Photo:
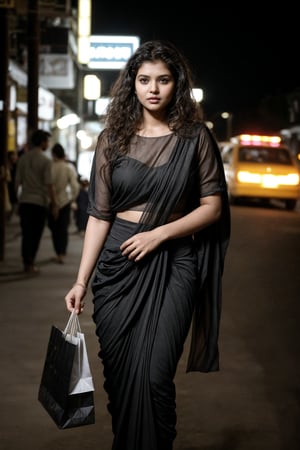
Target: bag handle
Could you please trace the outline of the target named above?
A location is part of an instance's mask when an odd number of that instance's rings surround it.
[[[68,334],[72,336],[76,337],[78,332],[81,332],[81,329],[79,321],[78,314],[77,315],[74,309],[70,314],[70,316],[67,323],[65,328],[63,332],[64,337],[65,336]]]

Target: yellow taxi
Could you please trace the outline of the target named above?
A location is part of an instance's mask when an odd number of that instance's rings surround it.
[[[300,194],[300,179],[298,166],[289,149],[282,142],[280,136],[272,136],[244,134],[231,138],[230,142],[223,146],[221,150],[229,197],[232,204],[236,203],[240,200],[244,199],[260,199],[265,200],[278,199],[284,201],[286,209],[293,210],[295,207]]]

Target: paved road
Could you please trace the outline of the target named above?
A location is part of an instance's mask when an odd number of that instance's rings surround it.
[[[45,231],[39,253],[38,262],[41,268],[41,274],[34,278],[25,278],[21,272],[19,227],[16,220],[8,226],[5,262],[0,262],[1,342],[1,368],[0,375],[1,397],[0,450],[111,450],[111,436],[110,419],[106,410],[106,398],[103,388],[102,367],[97,357],[98,347],[91,318],[92,306],[88,300],[85,314],[81,316],[81,326],[86,336],[89,355],[95,384],[96,424],[69,430],[58,430],[37,400],[37,394],[51,324],[63,328],[68,317],[63,300],[65,293],[74,280],[80,256],[82,238],[71,230],[69,252],[65,266],[57,265],[51,261],[53,254],[49,232]],[[299,363],[295,361],[285,364],[284,345],[289,345],[296,354],[299,343],[288,341],[278,346],[281,359],[275,364],[274,359],[277,346],[259,342],[261,320],[256,321],[255,305],[258,301],[254,299],[250,322],[245,328],[247,310],[236,309],[236,302],[241,300],[241,285],[230,278],[230,265],[225,274],[225,305],[223,315],[220,344],[221,352],[221,371],[213,374],[185,373],[187,350],[183,355],[176,378],[178,421],[178,435],[174,450],[300,450],[299,415]],[[232,263],[238,267],[239,261],[236,253],[246,251],[234,237],[231,253]],[[248,219],[244,217],[239,226],[243,224],[243,232],[247,232],[246,228]],[[268,317],[267,326],[272,322],[272,317]],[[234,218],[234,227],[238,226]],[[247,281],[251,283],[251,276]]]

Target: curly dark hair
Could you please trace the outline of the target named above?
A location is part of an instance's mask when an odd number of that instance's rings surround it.
[[[110,156],[109,159],[114,159],[117,155],[126,154],[129,150],[129,144],[132,137],[137,131],[142,121],[142,107],[135,94],[135,82],[138,70],[144,62],[151,62],[159,60],[164,62],[174,77],[175,83],[174,97],[168,107],[167,114],[167,119],[170,130],[181,136],[189,136],[194,127],[194,125],[202,120],[200,107],[192,97],[191,92],[193,86],[191,72],[188,64],[185,58],[173,44],[167,41],[155,40],[147,42],[140,46],[130,58],[123,69],[121,71],[110,92],[111,101],[107,109],[106,124],[106,131],[109,144],[107,152]]]

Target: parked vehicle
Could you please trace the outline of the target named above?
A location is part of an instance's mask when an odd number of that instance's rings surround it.
[[[295,207],[300,194],[300,177],[298,165],[288,147],[282,143],[280,136],[268,136],[244,134],[236,137],[232,138],[230,142],[222,147],[221,155],[223,161],[229,197],[232,204],[244,199],[260,199],[264,200],[279,199],[284,201],[286,209],[293,210]]]

